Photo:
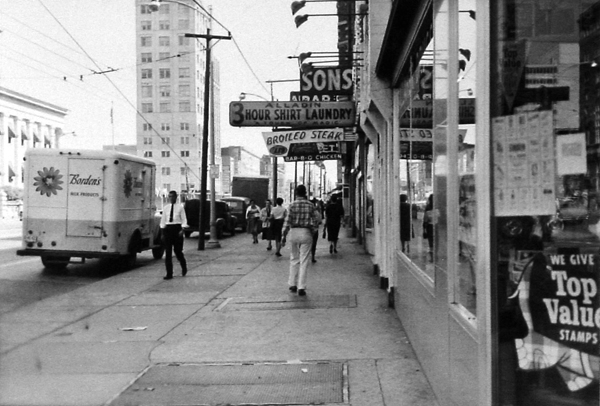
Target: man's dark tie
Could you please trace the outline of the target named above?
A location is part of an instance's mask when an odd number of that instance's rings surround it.
[[[169,222],[173,222],[174,205],[175,204],[172,204],[171,207],[170,213]]]

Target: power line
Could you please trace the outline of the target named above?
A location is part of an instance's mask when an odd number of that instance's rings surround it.
[[[85,55],[78,50],[69,46],[66,44],[57,40],[56,39],[49,36],[43,32],[36,29],[36,28],[32,27],[16,18],[6,13],[3,13],[3,16],[8,17],[13,20],[22,25],[32,30],[58,44],[68,49],[73,52],[77,53],[77,54],[85,56]]]
[[[250,70],[253,75],[258,82],[261,87],[268,93],[270,93],[270,90],[265,87],[263,81],[261,81],[257,74],[255,72],[247,59],[243,53],[239,45],[235,39],[236,38],[232,37],[232,40],[247,66]]]
[[[30,39],[23,36],[8,29],[2,27],[2,31],[5,31],[19,37],[24,40],[32,44],[41,48],[45,51],[49,52],[74,64],[78,65],[81,67],[90,71],[94,71],[93,70],[86,66],[65,56],[53,51],[53,50],[47,48],[42,45],[31,40]]]
[[[92,62],[99,69],[97,70],[102,70],[95,60],[91,57],[81,45],[66,28],[47,7],[42,0],[38,0],[40,3],[59,25],[66,33]],[[145,117],[129,99],[121,90],[111,79],[108,75],[103,75],[111,84],[123,98],[135,111],[137,115],[143,119],[146,124],[151,124]],[[187,163],[182,158],[170,145],[165,143],[168,147],[176,156],[182,162],[187,165]],[[155,134],[164,142],[163,138],[153,126],[152,128]],[[201,179],[193,172],[192,173],[197,179]]]

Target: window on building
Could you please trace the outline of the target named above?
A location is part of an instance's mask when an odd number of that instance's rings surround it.
[[[170,143],[170,137],[162,137],[162,144],[166,144],[169,145]]]
[[[149,158],[153,157],[152,151],[144,151],[144,157]]]
[[[182,136],[181,139],[181,144],[184,145],[189,145],[189,137],[187,136]]]
[[[141,62],[143,63],[147,63],[152,62],[152,53],[142,53],[141,56]]]
[[[153,28],[152,27],[151,21],[142,21],[141,24],[141,30],[144,31],[149,31]]]
[[[141,87],[142,93],[142,97],[152,97],[152,85],[142,85]]]
[[[144,79],[151,79],[152,77],[152,69],[142,69],[141,72],[141,78]]]
[[[161,123],[161,131],[170,131],[171,128],[170,123]]]
[[[178,22],[178,28],[181,29],[189,29],[190,21],[187,19],[180,19]]]
[[[141,5],[140,10],[141,14],[151,14],[152,11],[150,5],[144,4],[145,5]]]
[[[188,131],[189,129],[189,123],[185,122],[181,122],[183,123],[180,123],[180,130],[184,131]]]
[[[169,60],[171,55],[170,54],[169,52],[160,52],[159,55],[159,61],[167,61]]]
[[[159,14],[170,14],[170,5],[164,3],[160,5],[159,10]]]
[[[159,46],[170,46],[170,37],[166,36],[160,36],[159,39]]]
[[[142,47],[148,47],[152,46],[152,37],[150,36],[143,36],[141,37],[140,38]]]
[[[144,137],[143,140],[144,145],[151,145],[152,143],[152,137]]]
[[[179,111],[182,112],[190,112],[191,110],[191,105],[189,101],[180,101],[179,104]]]
[[[188,46],[190,41],[190,38],[186,37],[182,35],[180,35],[179,38],[179,46]]]
[[[159,71],[159,78],[162,79],[169,79],[170,77],[170,68],[160,68]]]
[[[142,103],[142,112],[145,113],[152,113],[153,111],[153,104],[151,103]]]
[[[169,85],[161,85],[160,88],[160,96],[163,97],[170,97],[171,95],[171,86]]]
[[[185,166],[181,167],[180,168],[180,174],[182,175],[186,175],[187,173],[187,167]]]
[[[169,113],[172,111],[171,106],[171,102],[169,101],[165,102],[160,102],[159,107],[160,105],[160,112],[163,113]]]
[[[170,157],[170,151],[161,151],[161,157],[166,158]]]
[[[170,167],[162,167],[161,169],[161,173],[162,175],[166,175],[166,176],[170,175]]]
[[[152,124],[148,123],[143,123],[143,131],[152,131]]]
[[[163,20],[159,21],[159,30],[170,30],[170,21],[168,20]]]
[[[179,68],[179,78],[189,78],[190,76],[190,68],[188,67],[182,67],[184,68]]]
[[[179,4],[178,10],[178,14],[181,16],[186,16],[190,14],[191,9],[188,7],[181,4]]]
[[[190,97],[190,85],[179,85],[179,97]]]
[[[181,151],[181,157],[188,157],[190,156],[189,151],[185,150],[183,151]]]
[[[188,52],[181,52],[178,57],[180,62],[190,62],[190,53]]]

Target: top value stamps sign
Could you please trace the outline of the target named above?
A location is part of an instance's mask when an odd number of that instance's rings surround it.
[[[273,127],[337,127],[352,126],[355,121],[355,104],[351,101],[322,102],[292,101],[241,101],[230,103],[229,118],[231,126],[244,127],[256,127],[260,126]]]

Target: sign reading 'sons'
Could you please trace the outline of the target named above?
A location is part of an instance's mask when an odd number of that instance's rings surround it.
[[[301,73],[300,93],[307,95],[322,94],[340,94],[351,95],[353,92],[352,67],[334,66],[336,67],[323,67],[315,68],[308,72]]]

